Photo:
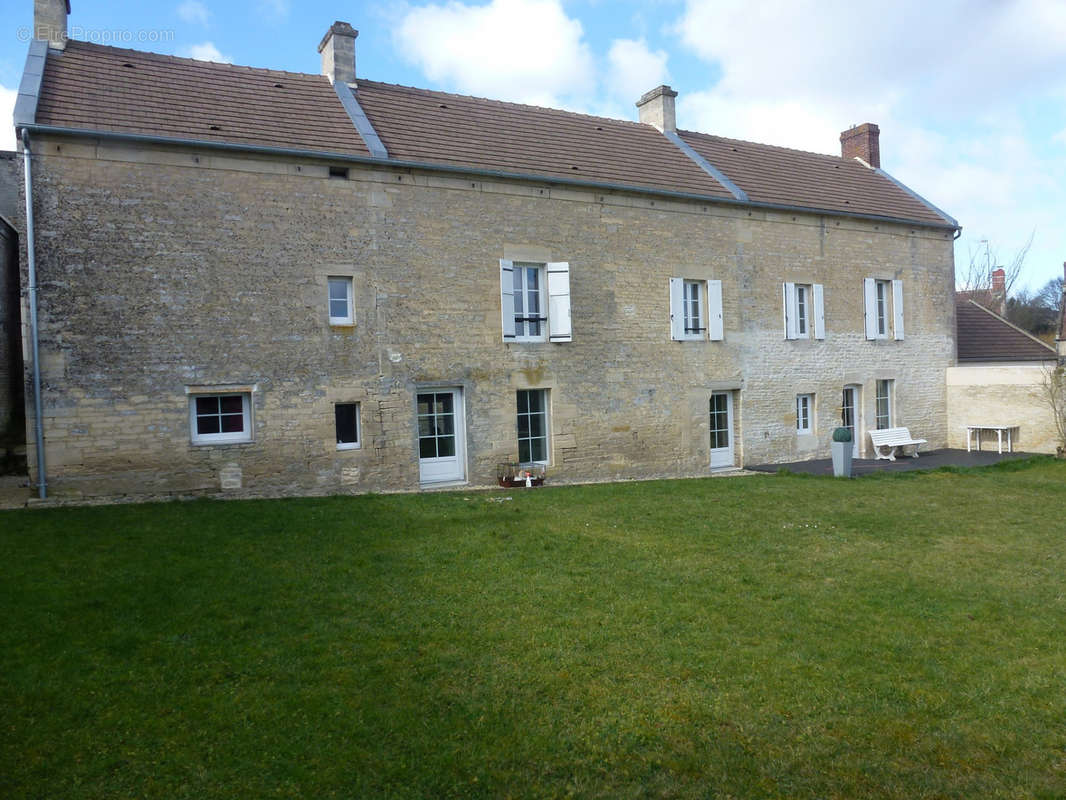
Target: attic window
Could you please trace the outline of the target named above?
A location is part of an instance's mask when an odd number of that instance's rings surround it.
[[[220,131],[222,130],[221,126],[217,125],[211,125],[210,124],[209,129],[213,131]]]
[[[571,170],[579,170],[579,167],[575,165],[571,165]]]
[[[441,103],[438,107],[442,109],[446,109],[449,107],[445,104]]]
[[[601,126],[596,126],[596,130],[601,131],[603,130],[603,127]]]
[[[280,83],[276,83],[272,86],[274,86],[274,88],[284,88],[283,84]]]
[[[329,168],[329,178],[348,179],[349,171],[347,167],[331,166]]]
[[[129,62],[125,62],[121,65],[126,68],[135,68],[134,64],[133,64]]]

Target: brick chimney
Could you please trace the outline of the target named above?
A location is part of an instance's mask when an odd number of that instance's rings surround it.
[[[1005,290],[1005,270],[1002,268],[997,268],[991,273],[992,281],[992,291],[996,294],[1002,294]]]
[[[639,122],[649,124],[661,131],[676,131],[675,99],[678,93],[666,85],[661,85],[644,94],[636,104],[639,112]]]
[[[67,22],[70,11],[70,5],[69,0],[34,0],[34,17],[33,38],[48,41],[50,47],[61,50],[65,48],[67,37]]]
[[[842,132],[840,137],[842,157],[849,160],[858,157],[874,168],[880,168],[879,137],[879,127],[872,123],[864,123]]]
[[[355,40],[359,34],[348,22],[336,21],[325,34],[318,47],[321,58],[321,73],[329,78],[331,83],[340,82],[347,84],[355,82]]]

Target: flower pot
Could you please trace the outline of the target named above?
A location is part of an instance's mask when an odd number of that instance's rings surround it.
[[[833,473],[835,477],[852,477],[853,442],[844,442],[834,441],[831,443],[832,451]]]

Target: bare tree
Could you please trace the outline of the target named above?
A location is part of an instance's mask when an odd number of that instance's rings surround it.
[[[991,297],[994,285],[993,272],[998,269],[1004,269],[1004,282],[1002,293],[1004,297],[1009,295],[1013,286],[1022,272],[1026,258],[1036,235],[1033,230],[1024,245],[1005,263],[1000,263],[999,254],[988,240],[982,241],[984,247],[970,248],[968,265],[956,273],[958,291],[977,293],[988,293]]]
[[[1046,368],[1043,375],[1040,390],[1041,395],[1052,414],[1057,436],[1057,455],[1061,458],[1066,457],[1066,367],[1061,363],[1053,368]]]

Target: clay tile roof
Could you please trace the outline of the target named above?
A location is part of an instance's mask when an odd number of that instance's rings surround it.
[[[337,98],[327,77],[222,64],[91,44],[70,40],[62,53],[48,52],[36,117],[38,124],[243,144],[314,150],[369,156],[369,152]]]
[[[892,217],[944,225],[945,219],[891,181],[855,160],[679,130],[679,136],[747,194],[753,202],[808,207],[858,214]]]
[[[72,41],[63,52],[49,51],[35,120],[40,125],[335,153],[369,158],[370,154],[326,77],[214,63]],[[650,125],[414,88],[359,79],[355,94],[392,160],[680,193],[733,202],[732,193]],[[925,225],[954,226],[882,174],[845,159],[688,132],[678,132],[684,141],[747,193],[752,203],[884,217]]]
[[[1053,359],[1057,356],[1055,349],[1018,328],[993,312],[968,299],[956,298],[957,357],[959,361],[1039,361]]]

